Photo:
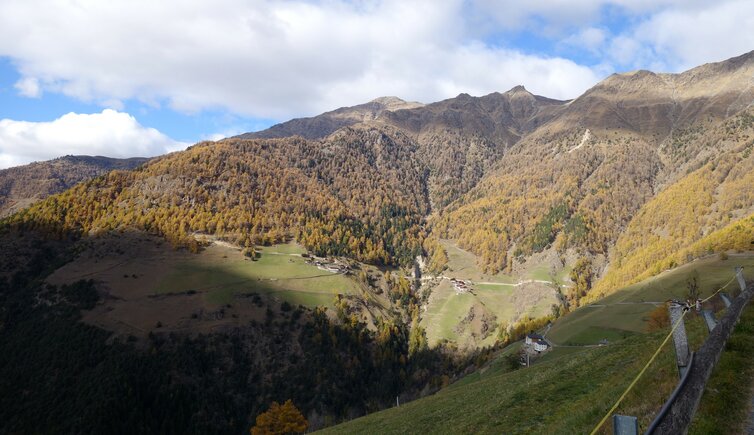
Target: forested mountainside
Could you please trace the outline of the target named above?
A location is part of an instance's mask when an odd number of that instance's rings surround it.
[[[27,165],[0,170],[0,216],[5,216],[22,209],[43,198],[63,191],[82,181],[93,178],[115,169],[125,170],[132,169],[146,162],[147,158],[139,158],[119,159],[97,156],[65,156],[48,161],[31,163]]]
[[[463,94],[457,97],[415,109],[390,112],[378,120],[407,132],[417,143],[420,160],[426,163],[430,170],[429,189],[434,211],[439,210],[475,186],[512,145],[522,137],[550,119],[565,102],[533,95],[520,85],[504,93],[495,93],[478,98]]]
[[[290,235],[316,253],[344,255],[373,264],[407,264],[422,251],[424,237],[451,239],[476,254],[487,272],[509,271],[533,254],[545,250],[576,253],[591,265],[589,274],[599,276],[607,267],[623,281],[637,279],[653,260],[671,254],[752,211],[749,184],[751,159],[754,52],[719,63],[704,65],[679,74],[658,74],[646,71],[612,75],[570,103],[535,96],[520,87],[478,98],[466,95],[410,109],[395,99],[342,109],[305,120],[295,120],[249,136],[303,135],[314,139],[234,139],[198,145],[185,152],[158,159],[135,172],[115,172],[40,204],[13,218],[15,223],[91,232],[131,225],[168,236],[175,244],[193,243],[189,233],[230,234],[243,245],[271,243]],[[666,229],[646,218],[664,215],[655,208],[665,208],[671,217],[686,210],[696,221]],[[351,126],[338,129],[331,119],[346,119]],[[313,123],[330,125],[325,129],[307,130]],[[679,200],[677,193],[693,196],[693,200]],[[641,250],[643,261],[629,259]]]
[[[68,239],[54,241],[31,232],[8,232],[6,227],[2,234],[4,244],[13,241],[14,256],[21,265],[14,268],[10,277],[0,272],[0,407],[0,433],[120,432],[124,427],[143,433],[247,433],[257,415],[265,411],[272,401],[293,399],[314,429],[390,406],[400,394],[403,400],[436,390],[469,366],[486,362],[486,351],[462,357],[446,349],[417,346],[414,330],[406,323],[385,317],[373,329],[350,313],[346,304],[337,305],[334,315],[322,307],[294,306],[254,293],[232,303],[252,302],[262,308],[263,318],[209,333],[163,333],[159,326],[143,336],[122,335],[82,322],[82,315],[109,297],[102,283],[89,279],[59,286],[44,282],[49,273],[74,258],[79,248]],[[231,307],[223,305],[218,314]],[[144,285],[136,280],[132,286]]]
[[[754,54],[749,54],[722,63],[705,65],[680,74],[656,74],[644,71],[611,76],[562,108],[560,114],[515,145],[476,187],[441,213],[435,227],[441,236],[458,239],[463,246],[479,254],[489,269],[510,268],[514,260],[551,246],[560,251],[573,247],[587,256],[608,256],[613,269],[624,268],[621,251],[612,252],[612,247],[631,222],[635,233],[653,234],[663,246],[678,246],[695,240],[726,222],[699,216],[709,222],[682,229],[686,234],[683,239],[658,227],[642,225],[641,217],[656,214],[641,211],[647,202],[666,191],[665,200],[654,202],[660,207],[671,207],[667,197],[682,189],[670,190],[682,177],[690,177],[687,184],[697,187],[694,177],[700,177],[723,161],[728,161],[737,182],[748,183],[746,168],[750,165],[751,125],[751,105],[754,100],[750,80],[754,72]],[[748,189],[727,189],[719,185],[726,179],[718,177],[710,183],[715,186],[714,198],[704,201],[710,207],[716,204],[718,215],[745,216],[752,204]]]
[[[73,232],[91,234],[130,227],[163,235],[176,246],[198,247],[193,232],[220,235],[246,247],[275,243],[294,237],[317,255],[342,255],[373,264],[407,265],[420,253],[423,236],[422,218],[428,211],[425,185],[426,171],[415,159],[411,143],[397,131],[392,137],[373,129],[348,129],[337,132],[326,140],[314,142],[299,138],[256,140],[233,139],[215,143],[201,143],[185,151],[155,159],[135,171],[114,171],[36,204],[12,217],[10,221],[23,227],[58,234]]]
[[[476,348],[482,340],[508,342],[554,318],[565,309],[698,257],[730,250],[751,250],[754,245],[754,93],[754,53],[677,74],[657,74],[644,71],[612,75],[571,102],[538,97],[519,87],[478,98],[466,95],[423,106],[390,98],[276,126],[266,131],[196,146],[151,160],[132,170],[115,169],[49,197],[0,221],[0,236],[14,262],[0,262],[0,367],[11,374],[0,379],[1,415],[13,432],[105,430],[140,423],[143,432],[160,432],[174,419],[192,423],[184,429],[203,433],[246,430],[271,401],[293,399],[318,427],[388,406],[398,396],[427,394],[464,371],[484,365],[489,350]],[[222,243],[227,248],[213,260],[238,255],[239,270],[256,272],[236,281],[217,280],[226,270],[191,263],[171,264],[171,276],[153,272],[167,282],[186,280],[177,292],[128,269],[130,250],[114,249],[90,256],[103,282],[82,280],[60,286],[45,279],[87,249],[88,241],[157,234],[176,247],[203,254]],[[174,322],[193,325],[248,309],[253,315],[205,330],[166,328],[159,320],[135,333],[107,332],[81,319],[97,305],[106,316],[126,315],[106,303],[122,300],[142,292],[130,307],[142,314],[168,298],[175,307],[197,303],[198,310]],[[417,255],[424,255],[430,275],[445,274],[452,245],[458,264],[476,257],[482,270],[474,278],[495,275],[495,285],[513,286],[509,301],[520,301],[510,318],[497,318],[475,295],[438,278],[408,280]],[[480,339],[464,351],[442,336],[430,347],[425,328],[431,293],[445,284],[446,293],[471,299],[467,313],[445,313],[455,323],[439,327],[451,331],[474,323]],[[298,287],[276,287],[278,280],[333,278],[329,265],[311,261],[310,253],[353,265],[346,290],[327,288],[331,310],[289,302],[283,296],[307,298]],[[523,276],[512,272],[547,255],[556,258],[571,286],[515,282]],[[255,252],[255,248],[295,240],[297,252]],[[553,297],[527,300],[540,284]],[[285,268],[309,268],[305,275],[280,276]],[[176,257],[162,252],[153,260],[163,267]],[[192,280],[203,273],[207,286],[199,287]],[[110,387],[123,393],[106,403]],[[109,405],[80,414],[90,403]],[[118,279],[124,293],[106,287]],[[543,301],[548,304],[535,315],[531,308]],[[17,380],[35,378],[33,386]],[[365,321],[364,311],[377,313]],[[84,381],[70,374],[85,373]]]
[[[562,254],[571,248],[593,266],[592,274],[600,274],[609,263],[621,281],[637,279],[655,261],[728,224],[730,219],[746,217],[752,210],[748,190],[724,186],[746,186],[750,156],[752,103],[754,99],[754,53],[748,53],[726,61],[704,65],[676,75],[643,71],[612,75],[572,101],[563,102],[532,95],[520,87],[478,98],[466,95],[416,108],[386,111],[361,125],[399,128],[416,143],[418,160],[428,167],[428,187],[433,213],[430,224],[432,238],[450,238],[479,256],[488,272],[508,271],[534,253],[551,248]],[[659,215],[652,207],[664,208],[678,201],[684,205],[671,211],[695,215],[702,211],[690,205],[700,201],[715,213],[668,232],[641,217]],[[626,260],[626,252],[640,246],[655,253],[642,262]],[[706,175],[720,164],[732,174],[730,178]],[[695,201],[676,199],[679,192],[694,196]],[[289,134],[305,134],[302,130],[291,128]],[[258,135],[280,130],[277,126]],[[646,242],[648,233],[656,243]]]
[[[642,207],[618,237],[611,258],[611,267],[600,282],[593,298],[612,289],[635,282],[704,255],[732,249],[742,251],[754,249],[754,154],[754,109],[747,110],[704,132],[677,142],[673,151],[685,154],[691,149],[695,156],[682,158],[684,170],[667,177],[681,177],[677,182],[668,185]]]
[[[475,185],[509,147],[522,137],[550,119],[566,102],[533,95],[520,85],[504,93],[494,93],[481,97],[472,97],[466,94],[431,104],[412,106],[395,102],[391,105],[379,104],[380,99],[368,104],[347,108],[343,108],[311,118],[298,119],[279,124],[260,132],[244,134],[240,138],[274,137],[299,135],[306,138],[321,139],[345,125],[369,125],[387,131],[400,131],[410,137],[416,148],[417,159],[425,165],[429,172],[428,187],[433,209],[439,210]]]

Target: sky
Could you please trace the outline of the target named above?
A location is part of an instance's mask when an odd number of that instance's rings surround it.
[[[115,157],[152,156],[183,149],[194,143],[262,129],[295,117],[309,116],[387,96],[428,103],[467,93],[478,96],[522,85],[535,94],[562,99],[573,99],[611,73],[645,69],[661,72],[679,72],[707,62],[719,61],[754,50],[754,2],[747,0],[428,0],[325,0],[321,1],[215,0],[0,0],[0,169],[74,153]]]

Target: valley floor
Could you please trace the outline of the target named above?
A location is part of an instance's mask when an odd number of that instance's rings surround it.
[[[468,348],[493,345],[498,338],[501,326],[513,323],[523,317],[539,318],[550,314],[552,305],[558,302],[553,279],[566,284],[568,270],[552,258],[540,258],[515,275],[485,273],[481,269],[479,259],[472,253],[460,248],[453,240],[440,240],[448,256],[447,268],[438,277],[423,277],[423,291],[429,291],[430,295],[421,314],[421,325],[426,329],[429,345],[435,345],[446,340]],[[469,285],[461,291],[453,284],[457,279]]]

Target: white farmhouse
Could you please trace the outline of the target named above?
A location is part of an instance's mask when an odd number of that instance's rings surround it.
[[[525,344],[531,347],[538,352],[546,351],[549,347],[549,343],[539,334],[532,333],[526,335],[525,340]]]

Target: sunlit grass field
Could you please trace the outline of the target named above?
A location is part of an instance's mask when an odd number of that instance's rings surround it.
[[[210,246],[202,253],[174,266],[170,273],[157,285],[157,293],[174,293],[192,290],[204,292],[208,301],[214,303],[226,303],[231,301],[235,293],[249,293],[253,292],[271,294],[291,303],[310,306],[323,305],[331,305],[334,295],[354,293],[358,288],[357,284],[349,277],[328,272],[306,263],[304,258],[299,255],[303,250],[296,244],[290,243],[261,248],[258,260],[253,261],[242,256],[233,249],[220,246]]]

